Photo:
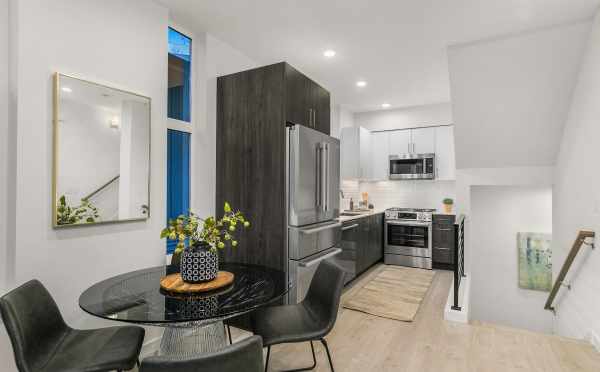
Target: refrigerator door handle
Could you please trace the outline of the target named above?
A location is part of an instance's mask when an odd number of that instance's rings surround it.
[[[321,183],[320,181],[322,209],[325,213],[327,211],[328,195],[327,182],[328,184],[328,163],[327,165],[328,157],[327,153],[328,151],[328,145],[325,143],[321,143]]]
[[[321,172],[322,163],[321,159],[322,155],[321,148],[321,144],[319,143],[316,147],[316,186],[315,190],[316,194],[316,207],[320,209],[322,205],[321,196],[322,191],[321,190],[321,183],[322,183],[321,179],[322,171]]]
[[[298,261],[298,266],[306,268],[306,267],[310,267],[320,263],[322,261],[329,258],[334,256],[342,252],[342,249],[338,248],[333,248],[330,250],[326,251],[326,253],[321,255],[320,256],[313,259],[307,261],[303,260],[302,261]]]
[[[312,234],[331,229],[341,227],[343,223],[339,222],[337,223],[330,224],[323,226],[319,227],[310,229],[303,229],[299,230],[300,233],[305,234]]]

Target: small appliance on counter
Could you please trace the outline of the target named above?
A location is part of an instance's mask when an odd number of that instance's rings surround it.
[[[384,238],[384,260],[385,264],[405,266],[428,269],[432,269],[432,216],[436,209],[398,208],[390,208],[385,211]]]

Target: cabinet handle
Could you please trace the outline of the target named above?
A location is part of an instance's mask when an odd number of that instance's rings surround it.
[[[436,247],[433,249],[442,250],[450,250],[450,248],[440,247]]]
[[[314,109],[312,110],[313,116],[313,128],[316,128],[316,109]]]
[[[452,229],[448,228],[438,228],[439,231],[452,231]]]
[[[311,127],[312,127],[312,109],[308,109],[309,117],[308,126]]]
[[[355,224],[348,226],[340,228],[342,229],[340,230],[345,231],[353,229],[359,226],[359,224]]]

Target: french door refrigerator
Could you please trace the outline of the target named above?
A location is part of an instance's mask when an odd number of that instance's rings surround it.
[[[290,288],[288,299],[290,303],[300,302],[305,296],[313,276],[320,262],[328,259],[335,260],[342,251],[338,246],[341,239],[341,223],[336,220],[339,215],[340,161],[340,145],[339,140],[307,127],[299,125],[288,126],[286,138],[287,218],[288,277]]]

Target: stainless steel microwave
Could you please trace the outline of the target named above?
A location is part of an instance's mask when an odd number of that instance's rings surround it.
[[[389,179],[394,180],[406,180],[435,179],[435,154],[431,153],[427,154],[423,154],[407,153],[409,154],[391,155],[389,157]]]

